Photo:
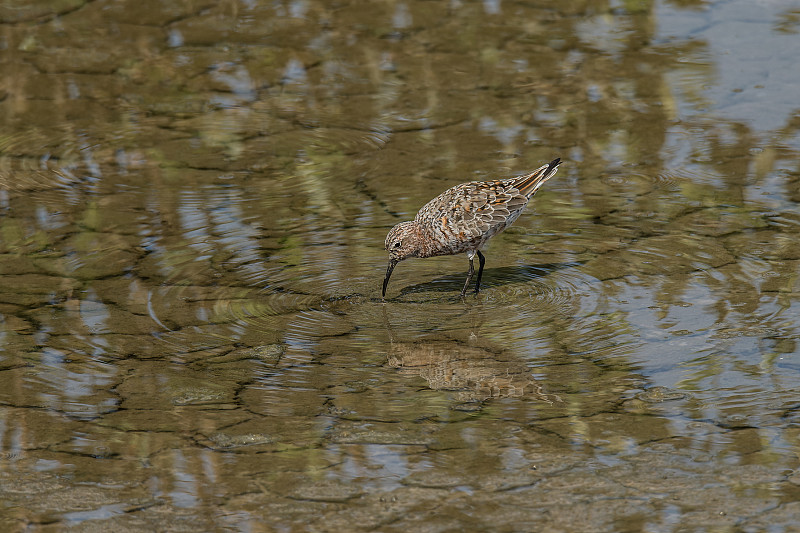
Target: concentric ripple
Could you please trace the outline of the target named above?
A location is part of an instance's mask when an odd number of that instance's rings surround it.
[[[622,194],[626,196],[637,196],[646,194],[651,192],[656,185],[657,181],[653,176],[634,172],[619,173],[611,174],[601,177],[601,182],[614,190],[618,194]]]
[[[87,159],[82,155],[80,147],[70,143],[60,143],[37,131],[27,131],[14,136],[5,136],[0,139],[0,189],[11,191],[29,191],[65,187],[82,181],[85,175]]]

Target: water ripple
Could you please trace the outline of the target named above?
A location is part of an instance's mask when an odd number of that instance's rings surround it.
[[[87,169],[85,164],[86,160],[81,153],[81,148],[73,143],[62,143],[35,131],[28,131],[15,135],[8,135],[0,138],[0,189],[11,191],[30,191],[71,186],[84,180]]]
[[[625,172],[625,173],[605,175],[601,178],[601,182],[615,190],[617,194],[623,194],[627,196],[640,196],[651,192],[658,181],[650,175],[632,172]]]

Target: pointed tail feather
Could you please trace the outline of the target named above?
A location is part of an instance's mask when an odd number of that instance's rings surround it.
[[[550,178],[557,172],[558,167],[561,162],[561,158],[556,158],[548,164],[539,168],[530,174],[519,177],[514,185],[521,193],[528,197],[532,197],[539,188]]]

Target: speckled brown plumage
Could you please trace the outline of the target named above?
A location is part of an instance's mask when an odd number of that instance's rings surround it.
[[[477,253],[480,263],[475,292],[479,291],[485,259],[480,250],[490,238],[507,228],[518,218],[531,198],[544,182],[555,174],[561,161],[557,159],[529,174],[510,179],[465,183],[452,187],[430,201],[421,208],[413,221],[402,222],[393,227],[386,237],[385,246],[390,256],[382,293],[383,297],[393,269],[398,262],[411,257],[421,258],[462,253],[467,253],[470,264],[467,279],[461,294],[465,295],[474,271],[473,258]]]

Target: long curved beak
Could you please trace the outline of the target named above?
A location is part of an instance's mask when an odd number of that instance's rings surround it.
[[[399,261],[390,259],[383,284],[382,289],[382,298],[385,298],[386,291],[389,280],[393,270]]]

